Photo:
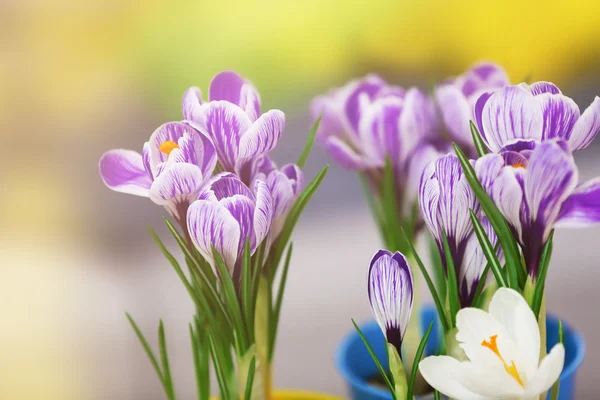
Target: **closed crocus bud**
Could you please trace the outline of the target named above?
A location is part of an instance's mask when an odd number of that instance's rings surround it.
[[[371,258],[368,274],[368,296],[372,312],[386,338],[387,342],[394,346],[399,354],[401,354],[401,344],[411,316],[413,301],[413,274],[405,256],[399,252],[393,254],[386,250],[380,250]]]

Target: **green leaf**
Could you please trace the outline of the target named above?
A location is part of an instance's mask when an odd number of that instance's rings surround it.
[[[388,363],[394,386],[394,393],[397,400],[405,399],[408,388],[408,383],[405,369],[397,348],[391,344],[386,341],[385,344],[386,348],[386,352],[388,356]]]
[[[254,381],[255,370],[256,362],[256,358],[254,355],[251,360],[248,372],[244,399],[246,400],[250,400],[251,398],[253,381]]]
[[[396,185],[394,173],[394,168],[390,156],[386,157],[383,176],[382,193],[382,216],[389,242],[387,245],[391,248],[398,248],[401,244],[401,239],[397,228],[400,223],[400,218],[398,208],[398,201],[396,193]]]
[[[220,391],[221,396],[220,397],[221,400],[234,400],[236,396],[232,396],[229,392],[230,387],[227,383],[225,376],[227,372],[224,370],[222,356],[223,355],[219,355],[219,352],[212,335],[208,334],[209,343],[209,347],[213,363],[215,374]]]
[[[518,246],[510,228],[504,217],[480,183],[477,177],[474,169],[458,145],[453,144],[457,156],[462,166],[465,175],[473,191],[480,203],[483,210],[488,217],[501,244],[506,260],[506,266],[509,278],[508,286],[513,289],[519,291],[520,287],[519,282],[519,269],[523,270]]]
[[[175,392],[169,365],[167,350],[166,339],[163,321],[160,319],[158,333],[160,354],[162,365],[163,374],[165,385],[168,391],[168,398],[172,400],[175,399]]]
[[[234,323],[234,332],[239,342],[236,351],[239,354],[244,354],[249,346],[245,329],[244,321],[241,312],[241,305],[238,298],[233,280],[221,256],[215,248],[211,245],[214,260],[222,283],[221,287],[225,298],[227,307]]]
[[[496,255],[496,252],[491,244],[485,231],[479,220],[471,208],[469,209],[470,217],[479,243],[489,265],[493,273],[499,287],[506,287],[508,286],[502,274],[502,267]]]
[[[552,230],[548,240],[544,247],[541,258],[540,263],[540,267],[537,279],[535,283],[535,288],[532,301],[532,309],[536,317],[539,318],[540,311],[545,288],[545,283],[552,252],[553,246],[553,242],[554,230]]]
[[[269,355],[269,360],[273,359],[274,350],[277,336],[278,329],[278,325],[284,292],[286,284],[293,247],[293,242],[291,242],[288,248],[280,281],[275,304],[272,315],[271,324],[270,336]]]
[[[433,283],[426,268],[418,255],[412,243],[406,235],[402,226],[400,229],[402,233],[407,246],[412,254],[418,265],[429,289],[435,304],[442,325],[445,332],[449,329],[449,319],[447,318],[443,304],[440,299]]]
[[[253,304],[252,295],[253,294],[251,285],[252,285],[252,269],[250,250],[250,239],[248,238],[245,243],[242,258],[241,288],[242,290],[242,305],[244,320],[247,331],[249,344],[253,342],[253,319],[251,321]]]
[[[388,244],[390,240],[386,231],[386,225],[382,217],[374,196],[373,191],[369,184],[364,172],[359,172],[358,174],[368,206],[379,230],[380,235],[384,243]]]
[[[435,281],[435,285],[439,296],[442,300],[446,298],[446,275],[441,258],[439,248],[437,244],[431,235],[427,235],[429,236],[429,245],[430,259],[433,265],[433,272]]]
[[[488,262],[485,267],[480,277],[473,299],[472,303],[472,307],[481,308],[481,302],[483,298],[483,294],[485,286],[487,281],[487,277],[491,268],[491,264]],[[498,242],[494,248],[494,253],[495,255],[500,246]]]
[[[440,400],[440,393],[436,390],[434,390],[434,400]]]
[[[261,276],[258,289],[256,300],[255,321],[254,325],[255,331],[255,344],[256,354],[259,364],[259,373],[262,379],[263,387],[265,391],[264,398],[269,398],[268,394],[271,387],[271,370],[269,360],[269,349],[271,316],[272,298],[271,287],[267,277]]]
[[[488,153],[488,149],[479,132],[472,120],[470,122],[470,129],[472,137],[478,156],[479,157],[481,157]]]
[[[362,332],[354,320],[352,318],[352,322],[356,330],[363,342],[372,358],[376,365],[381,375],[389,389],[395,399],[395,392],[394,387],[386,373],[384,369],[372,348]]]
[[[551,400],[558,400],[558,398],[560,390],[560,377],[559,377],[552,387],[551,394]],[[562,320],[558,320],[558,342],[564,345],[564,328],[562,322]]]
[[[428,328],[422,338],[417,350],[414,361],[408,385],[407,399],[413,399],[414,386],[417,373],[418,369],[418,365],[421,360],[427,343],[433,327],[433,322],[431,322]]]
[[[447,281],[448,284],[447,291],[450,310],[450,324],[452,328],[456,326],[456,316],[460,308],[460,302],[456,272],[446,233],[442,230],[443,243],[446,262],[448,280]]]
[[[321,122],[322,116],[318,116],[320,117],[316,120],[311,129],[306,143],[304,148],[296,163],[300,168],[303,168],[309,156],[315,141],[316,133]]]
[[[192,348],[195,374],[196,380],[198,400],[209,400],[210,396],[210,382],[209,359],[209,347],[207,338],[201,336],[202,334],[202,330],[197,316],[195,319],[195,324],[201,328],[199,329],[194,329],[193,323],[189,325],[190,337]]]

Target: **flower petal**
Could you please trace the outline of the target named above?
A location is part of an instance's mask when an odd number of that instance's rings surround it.
[[[141,155],[135,151],[119,149],[106,152],[101,158],[99,162],[99,171],[102,179],[107,187],[115,191],[141,196],[148,197],[150,188],[152,181],[150,174],[144,168],[144,163]]]
[[[172,142],[179,148],[179,142],[181,138],[186,137],[190,140],[200,133],[190,125],[180,122],[170,122],[162,125],[155,130],[148,141],[149,155],[149,163],[154,177],[158,176],[164,167],[163,163],[167,162],[171,152],[166,152],[160,149],[164,143]],[[197,163],[195,151],[190,151],[180,154],[179,162],[189,162],[195,164]]]
[[[418,196],[418,201],[422,216],[431,233],[439,244],[442,240],[440,225],[438,219],[438,208],[440,196],[440,187],[437,181],[436,172],[436,163],[440,160],[427,164],[424,170],[421,177]]]
[[[333,136],[328,138],[325,146],[333,159],[343,167],[349,170],[362,170],[366,168],[367,164],[363,158],[351,147],[338,137]]]
[[[190,87],[184,94],[182,101],[182,113],[185,120],[194,121],[198,119],[197,113],[199,108],[202,103],[202,97],[201,90],[196,87]]]
[[[223,258],[225,263],[231,272],[233,271],[238,255],[241,232],[239,223],[222,203],[206,200],[198,200],[189,207],[187,217],[187,223],[190,235],[194,244],[203,257],[214,266],[214,261],[212,251],[212,245],[217,251]]]
[[[425,169],[428,165],[447,153],[447,151],[440,151],[435,146],[428,143],[422,143],[413,151],[408,163],[406,190],[406,196],[410,204],[417,199],[418,195],[421,178]]]
[[[285,127],[285,114],[279,110],[270,110],[264,114],[253,123],[246,133],[243,134],[239,143],[239,160],[247,160],[261,156],[268,153],[274,149],[278,142],[282,134]]]
[[[385,85],[385,81],[376,75],[369,75],[361,80],[354,83],[352,88],[346,99],[344,106],[344,112],[351,128],[356,135],[359,131],[359,124],[365,108],[375,97],[380,90]]]
[[[200,199],[211,199],[217,201],[238,195],[253,199],[254,197],[252,192],[236,175],[229,173],[221,173],[216,175],[206,183],[205,188],[200,195]]]
[[[481,122],[486,142],[492,151],[496,152],[505,145],[510,143],[516,139],[542,139],[542,129],[544,120],[542,111],[537,100],[531,93],[519,86],[510,86],[493,94],[485,103],[481,112]],[[476,105],[476,110],[480,107]]]
[[[404,106],[400,118],[400,129],[401,159],[405,160],[418,144],[428,137],[432,137],[436,135],[438,122],[434,103],[430,97],[425,95],[421,90],[414,88],[410,88],[406,93],[404,99]]]
[[[345,99],[344,91],[341,89],[336,89],[327,94],[315,97],[312,101],[310,107],[311,115],[313,122],[321,116],[321,121],[318,129],[316,133],[316,139],[324,144],[329,136],[341,136],[345,134],[344,124],[341,118],[345,118],[343,114],[343,106]]]
[[[393,97],[376,100],[370,107],[366,108],[359,124],[359,133],[361,145],[360,151],[369,160],[372,165],[384,165],[386,156],[390,156],[394,165],[398,165],[403,152],[400,135],[399,122],[402,111],[402,100]]]
[[[233,71],[223,71],[215,76],[212,80],[209,87],[209,100],[214,101],[223,100],[239,106],[242,87],[245,83],[245,81],[240,75]]]
[[[436,98],[443,121],[450,134],[452,139],[463,145],[467,145],[471,146],[473,142],[471,136],[469,122],[473,117],[473,113],[468,101],[460,89],[456,85],[445,84],[437,87],[435,93]]]
[[[561,206],[560,215],[555,227],[581,227],[600,222],[600,178],[595,178],[577,187]]]
[[[481,400],[488,400],[489,398],[475,393],[466,388],[462,383],[464,376],[466,363],[462,363],[452,357],[446,356],[431,356],[422,360],[419,364],[419,370],[424,379],[436,390],[450,398],[458,399]]]
[[[542,81],[538,81],[528,86],[528,88],[534,96],[546,93],[553,94],[560,94],[561,92],[559,88],[554,84],[550,82]]]
[[[177,207],[180,203],[184,205],[183,209],[187,209],[187,206],[197,199],[201,190],[204,180],[200,168],[195,165],[186,163],[175,163],[166,167],[158,177],[154,181],[150,190],[150,198],[156,204],[165,206],[174,217],[180,220],[186,216],[181,215]]]
[[[558,144],[554,142],[546,142],[538,145],[531,155],[524,181],[524,194],[531,213],[531,219],[544,227],[542,244],[545,242],[559,215],[562,204],[576,187],[578,179],[578,172],[572,156]]]
[[[264,181],[258,180],[255,184],[254,192],[256,193],[256,200],[253,223],[254,235],[254,249],[260,245],[269,232],[274,216],[274,209],[273,198],[269,189]]]
[[[513,290],[505,288],[501,288],[496,291],[489,305],[489,313],[501,323],[507,330],[513,341],[516,345],[521,356],[521,363],[526,376],[525,382],[532,378],[538,366],[540,353],[540,333],[537,321],[533,312],[525,300],[520,294]]]
[[[254,121],[259,118],[260,114],[260,97],[258,91],[249,83],[245,83],[242,87],[240,97],[240,107],[244,109],[252,121]]]
[[[576,123],[571,135],[568,139],[569,145],[572,150],[578,150],[586,148],[590,144],[600,131],[600,97],[596,96],[592,103],[583,113]]]
[[[238,223],[240,230],[240,234],[238,246],[237,257],[242,255],[246,240],[250,239],[250,243],[251,249],[256,249],[256,243],[254,233],[255,203],[253,199],[240,195],[236,195],[225,198],[219,201],[229,212]]]
[[[549,390],[552,386],[559,378],[564,365],[565,353],[565,349],[563,344],[557,343],[548,354],[541,362],[535,374],[528,384],[525,389],[525,398],[536,398],[541,394]]]
[[[580,115],[579,106],[570,98],[561,94],[555,94],[545,93],[535,97],[541,106],[543,114],[542,140],[556,139],[568,139]]]

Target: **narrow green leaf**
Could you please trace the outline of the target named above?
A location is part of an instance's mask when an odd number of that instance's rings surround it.
[[[213,365],[217,382],[219,386],[220,392],[220,400],[234,400],[234,398],[229,392],[229,387],[226,381],[225,376],[226,372],[223,367],[223,361],[215,344],[215,340],[213,338],[209,333],[208,337],[209,341],[209,345],[211,356],[213,360]]]
[[[210,396],[210,383],[209,360],[209,353],[208,340],[202,337],[201,329],[195,330],[193,324],[189,324],[190,337],[192,348],[198,400],[209,400]],[[198,324],[198,318],[195,318],[195,324]]]
[[[401,242],[401,239],[397,228],[400,223],[400,218],[398,208],[398,201],[396,193],[396,185],[394,173],[394,168],[390,156],[386,157],[383,176],[382,193],[382,215],[383,221],[386,227],[386,232],[390,241],[387,245],[391,248],[398,248]]]
[[[251,398],[253,381],[254,381],[255,370],[256,358],[257,357],[253,356],[249,367],[247,380],[246,384],[244,400],[250,400]]]
[[[413,364],[411,373],[408,385],[407,399],[413,399],[414,385],[418,369],[419,362],[421,361],[424,351],[433,327],[433,322],[431,322],[428,328],[422,338],[417,350]]]
[[[242,307],[244,320],[249,343],[253,343],[253,327],[251,318],[252,314],[251,310],[253,306],[251,281],[252,277],[250,247],[250,241],[248,237],[244,246],[242,262],[241,284],[242,294]]]
[[[551,400],[558,400],[558,398],[560,391],[560,378],[557,380],[552,387],[551,394]],[[562,320],[558,320],[558,342],[562,344],[564,344],[564,328],[562,322]]]
[[[478,240],[482,250],[498,284],[499,287],[506,287],[508,286],[502,274],[502,267],[496,255],[496,252],[490,242],[484,228],[472,209],[469,209],[470,217]]]
[[[535,288],[533,296],[532,305],[532,310],[538,319],[540,311],[545,288],[545,283],[553,247],[553,242],[554,230],[552,230],[548,240],[544,247],[541,258],[539,271],[537,279],[535,283]]]
[[[396,393],[395,392],[394,387],[392,383],[386,373],[384,369],[372,348],[362,332],[354,320],[352,318],[352,322],[356,330],[363,342],[372,358],[376,365],[381,375],[389,389],[392,394]]]
[[[479,132],[472,120],[470,122],[470,129],[473,140],[478,156],[479,157],[481,157],[488,153],[488,149]]]
[[[255,252],[253,256],[252,269],[252,278],[251,282],[252,292],[252,298],[254,303],[251,309],[251,315],[248,317],[253,321],[255,321],[256,303],[255,299],[257,298],[258,291],[259,287],[260,277],[262,273],[263,267],[265,260],[265,254],[268,241],[264,240]]]
[[[440,393],[436,390],[434,390],[434,400],[440,400]]]
[[[237,295],[235,285],[229,272],[221,256],[212,245],[213,257],[222,283],[221,287],[225,298],[227,307],[234,323],[234,333],[239,341],[239,347],[235,350],[240,354],[244,354],[249,344],[247,340],[247,336],[245,330],[243,318],[241,312],[241,305]]]
[[[441,258],[439,248],[437,244],[431,235],[427,235],[429,236],[429,246],[430,258],[433,265],[433,272],[435,281],[435,285],[440,299],[446,299],[446,275],[443,264]]]
[[[160,380],[166,395],[169,397],[169,392],[163,374],[155,356],[152,351],[146,339],[143,334],[134,321],[130,314],[126,313],[126,316],[128,320],[146,353],[156,373]]]
[[[472,303],[472,307],[481,308],[481,302],[483,298],[483,294],[485,286],[487,281],[487,277],[491,268],[491,264],[488,262],[485,267],[482,273],[478,283]],[[496,242],[496,246],[494,248],[494,255],[497,251],[500,247],[500,244]]]
[[[168,358],[167,348],[166,341],[166,337],[164,329],[164,325],[162,319],[159,322],[158,336],[159,340],[160,358],[161,358],[163,374],[165,385],[168,391],[168,399],[175,400],[175,390],[173,384]]]
[[[523,268],[521,264],[519,249],[515,239],[509,226],[502,214],[498,209],[479,181],[473,167],[460,148],[454,143],[455,152],[460,161],[464,173],[482,208],[489,219],[497,235],[505,256],[506,262],[506,266],[509,278],[508,286],[511,288],[519,291],[519,269]]]
[[[440,299],[437,292],[435,287],[430,277],[428,272],[415,249],[412,243],[406,235],[403,228],[400,228],[407,246],[410,250],[419,267],[429,289],[435,304],[442,325],[445,332],[449,329],[449,324],[450,322],[446,314],[443,304]]]
[[[447,291],[450,310],[450,320],[452,328],[456,326],[456,316],[460,308],[460,303],[456,271],[450,250],[448,240],[445,231],[442,230],[443,243],[446,262],[448,280],[447,281],[448,284]]]
[[[309,156],[315,141],[316,133],[321,122],[322,116],[318,116],[320,117],[316,120],[311,129],[306,143],[304,148],[296,164],[301,168],[303,168]]]
[[[270,338],[269,355],[269,360],[272,360],[277,336],[279,319],[285,287],[286,285],[290,262],[293,249],[293,242],[291,242],[288,248],[280,281],[275,304],[272,315],[271,326]]]

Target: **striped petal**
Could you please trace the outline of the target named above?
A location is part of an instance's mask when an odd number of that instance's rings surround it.
[[[255,121],[247,131],[241,137],[239,144],[238,162],[244,162],[259,157],[268,153],[274,149],[283,133],[285,126],[285,114],[279,110],[270,110]]]
[[[562,204],[558,221],[555,225],[557,227],[583,227],[600,222],[600,178],[595,178],[577,187]]]
[[[568,140],[570,148],[573,150],[578,150],[586,148],[590,144],[600,131],[600,97],[596,96],[592,103],[584,112],[575,124],[573,131]]]
[[[181,211],[185,211],[190,204],[197,199],[202,188],[204,181],[202,173],[199,167],[195,165],[186,163],[174,163],[165,168],[159,176],[153,181],[150,191],[150,197],[153,202],[159,205],[165,206],[170,213],[178,220],[184,220],[185,214]]]
[[[463,145],[472,145],[472,140],[470,132],[470,126],[469,122],[472,118],[473,112],[467,99],[459,87],[451,84],[437,86],[435,93],[436,99],[444,124],[448,130],[451,138]]]
[[[99,171],[102,179],[106,186],[115,191],[141,196],[148,197],[150,188],[152,184],[151,176],[145,171],[142,155],[134,151],[121,149],[117,150],[112,150],[104,154],[99,161]]]

